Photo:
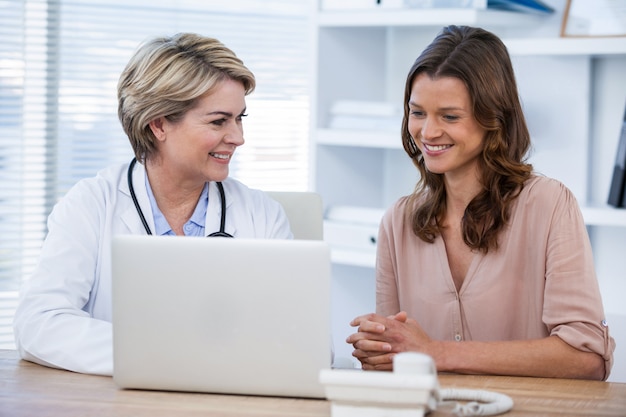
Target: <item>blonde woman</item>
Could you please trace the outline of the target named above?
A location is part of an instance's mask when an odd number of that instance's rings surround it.
[[[155,38],[140,46],[121,75],[118,86],[119,118],[135,154],[131,163],[102,170],[96,177],[83,180],[76,184],[54,208],[48,219],[48,234],[43,245],[40,261],[32,276],[24,283],[14,321],[16,343],[22,358],[44,365],[85,373],[111,375],[113,369],[111,311],[111,238],[118,234],[138,234],[270,238],[293,238],[282,206],[260,191],[251,189],[229,177],[229,164],[237,149],[244,141],[242,120],[246,115],[246,97],[255,87],[255,77],[236,55],[216,39],[183,32],[171,37]]]

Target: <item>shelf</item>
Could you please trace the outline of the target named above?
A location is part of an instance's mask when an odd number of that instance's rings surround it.
[[[503,40],[512,56],[538,56],[542,55],[557,56],[564,56],[568,55],[579,56],[583,55],[594,56],[621,55],[626,53],[626,37],[616,37],[608,38],[539,38],[517,39],[505,39]]]
[[[622,227],[626,227],[626,209],[623,208],[619,209],[606,205],[607,206],[595,207],[580,207],[586,224],[590,226],[601,226]]]
[[[322,27],[355,27],[416,26],[429,27],[446,26],[451,24],[476,26],[523,27],[541,23],[546,16],[534,14],[489,10],[463,9],[439,9],[435,8],[415,9],[408,9],[384,9],[370,10],[320,11],[318,15],[318,25]]]
[[[374,148],[393,149],[403,149],[399,132],[387,131],[379,131],[344,129],[318,129],[316,138],[317,144],[337,146],[372,147]]]
[[[352,249],[331,247],[331,261],[336,264],[340,264],[370,268],[374,268],[376,255],[375,251],[371,251]]]

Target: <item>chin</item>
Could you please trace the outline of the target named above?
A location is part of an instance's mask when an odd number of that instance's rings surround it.
[[[219,182],[223,181],[228,178],[229,173],[227,170],[226,172],[214,173],[213,174],[208,176],[210,182],[211,181]]]
[[[427,171],[433,174],[445,174],[447,171],[438,167],[429,166],[427,163],[426,167]]]

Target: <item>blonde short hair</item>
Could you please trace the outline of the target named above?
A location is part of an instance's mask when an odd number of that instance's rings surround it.
[[[143,162],[156,152],[156,139],[149,126],[150,121],[162,116],[173,122],[181,119],[189,109],[193,108],[198,98],[209,92],[220,82],[229,79],[241,82],[247,95],[255,89],[255,79],[253,74],[233,52],[216,39],[189,33],[181,33],[170,37],[157,37],[141,45],[131,58],[121,75],[118,84],[118,116],[138,160]]]

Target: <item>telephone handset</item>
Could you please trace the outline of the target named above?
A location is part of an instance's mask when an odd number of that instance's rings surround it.
[[[331,417],[422,417],[439,406],[454,401],[470,401],[464,404],[457,403],[452,412],[459,416],[487,416],[505,413],[513,407],[512,398],[500,393],[480,390],[458,389],[440,389],[434,362],[430,356],[413,352],[398,353],[394,358],[393,372],[367,372],[345,369],[325,369],[320,371],[320,383],[324,385],[326,398],[331,402]]]

